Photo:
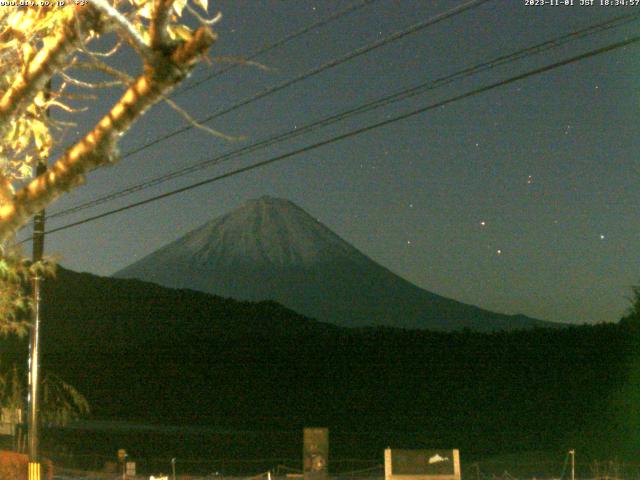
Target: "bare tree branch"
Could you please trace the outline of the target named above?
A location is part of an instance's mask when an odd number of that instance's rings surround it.
[[[127,19],[124,15],[105,0],[89,0],[92,4],[108,18],[110,23],[113,23],[118,31],[123,37],[127,39],[134,49],[146,60],[150,60],[152,55],[150,47],[145,41],[136,29]]]
[[[92,50],[89,50],[85,45],[83,50],[87,53],[93,56],[98,57],[110,57],[114,55],[120,48],[122,44],[123,43],[121,39],[111,48],[111,49],[105,52],[100,52]]]
[[[112,88],[114,87],[123,85],[123,82],[119,80],[112,81],[98,82],[86,82],[75,78],[63,72],[60,72],[61,77],[68,83],[80,87],[90,89]]]
[[[91,56],[89,62],[77,62],[72,65],[72,68],[87,70],[96,70],[101,71],[106,74],[113,77],[119,79],[123,84],[130,85],[135,80],[126,73],[114,68],[98,59]]]
[[[175,0],[154,0],[154,9],[149,31],[150,35],[152,49],[156,50],[168,44],[167,31],[167,25],[169,18],[169,13]]]
[[[215,16],[209,19],[205,18],[197,12],[194,8],[187,4],[186,7],[189,12],[199,21],[201,25],[207,25],[211,26],[219,22],[222,18],[222,13],[218,12]]]
[[[203,131],[209,134],[217,137],[222,138],[228,141],[237,141],[245,139],[245,137],[236,137],[227,135],[219,131],[209,127],[199,122],[185,110],[181,107],[173,100],[165,96],[163,99],[171,108],[182,116],[189,124],[195,128]]]
[[[80,33],[80,35],[97,25],[95,16],[90,8],[76,6],[77,18],[71,17],[62,24],[59,32],[52,43],[42,48],[31,60],[23,72],[19,73],[16,79],[0,100],[0,129],[4,126],[17,112],[26,107],[43,88],[55,72],[62,67],[66,58],[72,51]]]
[[[254,61],[245,59],[240,57],[226,56],[217,56],[212,58],[212,60],[217,63],[224,63],[237,65],[250,66],[255,67],[261,70],[271,72],[276,70],[264,64]]]

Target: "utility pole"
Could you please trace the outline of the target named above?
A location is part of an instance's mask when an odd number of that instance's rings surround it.
[[[42,276],[36,272],[32,278],[32,293],[33,299],[32,322],[30,334],[29,353],[29,405],[28,428],[28,457],[29,463],[28,480],[41,480],[41,467],[39,455],[39,445],[40,373],[40,325]],[[35,263],[42,260],[44,248],[45,210],[43,209],[34,216],[32,261]],[[38,161],[35,173],[36,177],[47,171],[48,153],[39,152]],[[50,80],[45,87],[45,97],[47,101],[50,97],[51,85]],[[47,118],[49,114],[48,108],[46,114]]]
[[[575,480],[575,450],[573,449],[569,451],[569,453],[571,456],[571,479],[574,480]]]
[[[40,480],[39,443],[39,402],[40,390],[39,386],[40,380],[40,328],[41,296],[42,276],[37,272],[32,279],[32,290],[33,300],[32,323],[30,335],[29,357],[29,391],[28,444],[29,468],[29,480]],[[44,210],[34,216],[33,247],[33,263],[41,261],[44,247],[44,229],[45,219]],[[36,171],[36,175],[46,171],[46,164],[39,163]]]

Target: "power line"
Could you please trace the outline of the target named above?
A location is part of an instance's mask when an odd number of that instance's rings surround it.
[[[470,0],[449,10],[434,16],[424,21],[415,24],[404,30],[395,33],[369,44],[354,50],[341,57],[330,61],[318,67],[312,69],[298,76],[274,86],[270,87],[227,108],[214,113],[196,121],[200,123],[205,123],[282,90],[327,70],[363,55],[373,50],[393,42],[450,18],[477,7],[492,0]],[[155,139],[125,153],[121,158],[126,158],[161,142],[192,129],[194,125],[188,125]]]
[[[613,28],[617,28],[640,18],[640,12],[617,17],[540,43],[536,45],[515,51],[475,65],[429,82],[424,82],[416,86],[387,95],[362,105],[334,114],[298,128],[277,134],[255,143],[194,164],[103,196],[93,200],[60,211],[49,216],[50,219],[69,215],[160,184],[178,177],[209,167],[282,141],[296,137],[356,115],[360,114],[415,96],[487,70],[513,62],[563,45],[570,42]]]
[[[311,31],[322,27],[342,17],[354,12],[379,0],[362,0],[351,5],[325,18],[303,28],[285,37],[256,51],[252,54],[243,60],[250,61],[265,53],[281,46]],[[239,66],[235,64],[212,73],[204,78],[182,88],[176,91],[172,96],[176,96],[191,90]]]
[[[251,97],[245,99],[236,104],[196,121],[200,123],[205,123],[267,96],[307,79],[317,74],[341,64],[404,37],[479,6],[492,0],[471,0],[442,13],[436,15],[424,21],[415,24],[404,30],[400,31],[352,51],[345,55],[306,72],[292,79],[266,89]],[[194,128],[192,124],[183,127],[168,133],[123,154],[121,159],[127,158],[148,148]],[[60,215],[54,213],[50,218]]]
[[[93,216],[47,231],[45,234],[51,234],[90,222],[127,210],[165,198],[242,173],[269,165],[314,149],[341,141],[346,139],[429,111],[518,81],[553,70],[560,67],[602,54],[636,43],[640,42],[640,36],[636,36],[626,40],[614,43],[549,65],[537,68],[510,78],[490,84],[408,112],[383,121],[368,125],[348,132],[269,159],[236,169],[226,173],[197,182],[187,186]],[[18,243],[25,243],[31,239],[27,238]]]
[[[342,17],[354,12],[379,0],[361,0],[323,19],[311,24],[264,47],[256,51],[249,56],[243,59],[246,63],[267,52],[277,48],[311,31],[322,27]],[[234,64],[212,73],[206,77],[182,88],[178,89],[169,96],[174,97],[191,90],[202,84],[219,76],[237,67],[239,64]],[[137,152],[128,152],[122,157],[124,158]]]

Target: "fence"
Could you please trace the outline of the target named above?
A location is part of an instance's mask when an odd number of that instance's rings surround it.
[[[257,459],[185,458],[176,460],[176,480],[298,480],[302,478],[301,459]],[[523,458],[519,460],[492,459],[476,462],[462,462],[462,480],[571,480],[572,472],[567,458],[545,458],[548,454],[541,454],[539,459]],[[56,466],[56,480],[83,480],[87,479],[118,480],[122,478],[120,467],[112,457],[97,455],[82,455],[53,459]],[[640,480],[640,464],[612,460],[606,461],[591,460],[576,463],[575,480]],[[329,480],[384,480],[384,466],[372,459],[331,459]],[[162,473],[172,480],[172,467],[170,458],[157,457],[136,460],[137,475],[126,480],[148,480],[151,475],[157,476]]]

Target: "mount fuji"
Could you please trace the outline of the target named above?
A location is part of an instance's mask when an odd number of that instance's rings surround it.
[[[466,328],[483,331],[507,330],[559,325],[519,315],[509,315],[492,312],[431,293],[403,279],[363,254],[291,201],[266,196],[246,202],[235,210],[207,223],[116,273],[114,277],[139,279],[174,288],[197,290],[221,296],[245,300],[274,300],[306,316],[345,327],[358,327],[376,325],[404,328],[449,331]]]

